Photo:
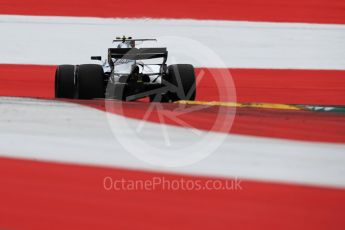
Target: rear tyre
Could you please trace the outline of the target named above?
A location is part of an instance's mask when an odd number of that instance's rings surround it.
[[[162,78],[164,80],[172,84],[172,86],[168,94],[171,101],[186,100],[190,100],[194,101],[196,96],[196,85],[194,68],[192,65],[186,64],[175,64],[177,65],[172,65],[168,66],[168,75]]]
[[[84,65],[80,65],[78,69],[77,80],[76,92],[75,97],[81,99],[105,98],[105,89],[104,74],[102,66],[95,64],[88,64]]]
[[[171,101],[168,93],[164,94],[160,94],[152,95],[149,96],[150,100],[150,102],[157,102],[166,103]]]
[[[168,75],[163,75],[162,80],[162,85],[166,84],[169,88],[169,92],[165,94],[159,95],[154,95],[150,96],[150,102],[172,102],[182,100],[190,100],[194,101],[196,96],[196,87],[194,67],[188,64],[177,64],[168,66]]]
[[[70,65],[59,65],[56,70],[55,77],[55,97],[58,98],[74,98],[75,88],[75,70],[76,66]]]

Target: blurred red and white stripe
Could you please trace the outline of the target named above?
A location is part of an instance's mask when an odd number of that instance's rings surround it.
[[[226,142],[209,158],[193,166],[171,169],[153,167],[137,160],[120,147],[111,145],[109,128],[105,122],[104,113],[82,105],[30,99],[1,98],[0,159],[0,228],[11,229],[75,229],[116,228],[139,229],[231,229],[342,229],[345,224],[343,216],[345,204],[344,175],[345,168],[344,145],[282,140],[229,135]],[[114,35],[128,34],[139,37],[159,37],[176,36],[192,38],[213,49],[224,63],[197,67],[204,68],[215,67],[233,71],[235,84],[238,88],[238,100],[245,102],[257,101],[288,103],[345,104],[344,77],[345,24],[344,1],[308,0],[296,1],[250,0],[180,1],[163,2],[156,0],[148,0],[127,3],[122,1],[58,0],[51,1],[37,0],[16,1],[0,0],[1,25],[0,50],[0,62],[8,65],[0,65],[0,96],[24,96],[48,98],[52,96],[52,76],[42,76],[46,73],[52,73],[53,66],[38,66],[68,63],[84,63],[90,55],[104,53]],[[242,191],[162,191],[106,191],[101,184],[106,176],[137,180],[149,180],[155,177],[164,177],[171,181],[183,179],[204,181],[210,179],[230,180],[236,177],[244,178]],[[319,127],[314,138],[319,135],[317,140],[342,142],[344,122],[333,121],[333,137],[322,132],[327,126]],[[188,129],[169,127],[174,138],[185,137],[188,142]],[[168,45],[171,56],[179,58],[180,44]],[[160,127],[147,122],[144,128],[155,130]],[[298,139],[306,140],[309,135],[300,130]],[[119,119],[118,128],[126,133],[120,121],[126,118],[114,116]],[[271,129],[271,136],[279,137],[279,130]],[[178,61],[191,63],[192,59],[186,56]],[[205,86],[203,95],[212,92]],[[275,120],[270,126],[279,126]],[[134,124],[136,120],[126,120]],[[197,49],[191,51],[198,55]],[[311,122],[304,119],[301,123]]]

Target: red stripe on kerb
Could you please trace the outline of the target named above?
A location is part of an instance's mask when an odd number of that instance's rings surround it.
[[[163,18],[181,18],[204,19],[229,20],[258,21],[283,22],[333,23],[341,24],[345,24],[345,2],[342,0],[292,0],[288,1],[282,0],[212,0],[176,0],[172,1],[148,0],[144,0],[126,3],[119,0],[99,0],[95,1],[91,0],[30,0],[21,1],[5,0],[0,0],[0,14],[7,14],[34,15],[40,16],[42,15],[61,16],[78,16],[135,18],[140,17]]]
[[[12,65],[0,64],[0,95],[3,96],[31,97],[48,98],[53,98],[55,94],[54,90],[55,74],[56,66],[47,66],[25,65]]]
[[[201,76],[205,75],[198,86],[198,100],[219,100],[219,92],[223,91],[222,87],[226,87],[226,90],[236,90],[237,101],[242,102],[265,102],[291,104],[307,104],[330,105],[345,105],[345,70],[304,70],[264,69],[224,69],[204,68],[202,69],[197,69],[196,74]],[[233,84],[228,84],[224,86],[218,85],[214,79],[221,73],[227,74],[233,78]],[[202,70],[203,74],[199,74]],[[231,88],[234,84],[235,88]]]
[[[345,105],[345,71],[335,70],[295,70],[253,69],[230,69],[198,68],[195,73],[199,76],[203,76],[198,85],[197,100],[218,101],[220,97],[219,94],[222,90],[236,91],[237,102],[260,102],[273,103],[296,104],[342,105]],[[5,96],[22,96],[46,98],[54,98],[54,86],[55,66],[15,65],[10,65],[0,64],[0,95]],[[229,80],[229,84],[217,85],[215,79],[220,74],[227,76],[232,76],[234,84]]]
[[[0,222],[1,228],[8,229],[147,229],[155,230],[168,229],[266,229],[301,229],[305,230],[332,229],[342,229],[345,224],[343,216],[345,212],[345,190],[335,189],[246,181],[241,182],[242,190],[216,191],[185,191],[181,189],[174,191],[159,189],[149,191],[141,190],[131,191],[125,190],[113,191],[106,191],[103,187],[103,179],[108,176],[114,179],[139,180],[151,180],[155,177],[160,177],[170,181],[183,179],[187,180],[204,182],[212,178],[184,176],[167,174],[72,165],[47,163],[41,163],[36,161],[16,160],[4,158],[0,158]],[[219,179],[223,184],[226,179]]]
[[[219,107],[210,107],[204,109],[177,116],[181,119],[196,128],[209,131],[227,132],[258,136],[282,138],[301,140],[335,142],[345,143],[345,115],[329,113],[319,113],[304,111],[292,111],[244,108],[237,108],[235,115],[232,108],[223,108],[219,118],[224,120],[236,115],[231,130],[224,130],[219,126],[212,127],[219,113]],[[345,84],[344,71],[284,70],[259,70],[237,69],[231,71],[236,88],[226,88],[221,90],[236,90],[238,102],[269,102],[295,104],[345,104]],[[54,99],[54,80],[55,66],[4,65],[0,65],[0,96],[20,96],[46,98]],[[197,89],[197,100],[219,100],[219,90],[211,74],[222,72],[229,72],[229,70],[215,69],[203,69],[204,74]],[[136,103],[123,103],[123,111],[115,110],[110,112],[120,113],[125,116],[142,120],[150,104],[138,102]],[[104,102],[100,100],[92,101],[72,101],[102,110],[106,109]],[[174,109],[179,105],[173,104],[162,104],[164,109],[174,114]],[[152,113],[146,120],[159,123],[158,113]],[[167,123],[173,125],[180,125],[168,119]],[[220,87],[232,85],[225,84]],[[202,70],[198,69],[197,74]]]
[[[215,106],[195,109],[197,106],[190,105],[182,108],[179,104],[161,104],[159,110],[157,109],[148,115],[147,114],[150,104],[141,102],[121,103],[111,101],[107,101],[105,106],[104,100],[92,100],[76,101],[68,100],[71,102],[93,107],[101,110],[141,120],[145,117],[146,121],[160,123],[159,113],[162,110],[170,116],[182,121],[192,127],[206,131],[221,132],[259,136],[299,140],[331,142],[345,143],[345,116],[341,114],[328,113],[305,111],[295,111],[271,109],[240,108],[222,107]],[[181,126],[180,122],[166,118],[163,123],[177,126]],[[184,113],[180,112],[184,110],[192,110],[192,112]],[[232,126],[226,124],[234,118]]]

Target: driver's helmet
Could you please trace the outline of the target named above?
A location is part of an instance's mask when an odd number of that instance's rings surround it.
[[[125,39],[132,39],[132,37],[125,38],[127,37],[123,36],[122,39],[123,41],[119,44],[118,44],[117,48],[134,48],[135,46],[135,41],[129,41]]]
[[[117,48],[134,48],[131,43],[130,41],[125,41],[127,42],[122,42],[118,44]]]

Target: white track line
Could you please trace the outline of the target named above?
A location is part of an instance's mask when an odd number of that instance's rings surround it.
[[[123,147],[120,136],[132,143],[137,154],[145,155],[146,148],[135,144],[135,140],[131,134],[141,122],[112,114],[112,127],[108,124],[106,113],[80,105],[54,101],[0,97],[0,109],[1,113],[0,126],[0,156],[34,159],[92,165],[139,169],[144,169],[212,176],[237,177],[259,180],[306,184],[345,188],[345,145],[336,144],[314,143],[242,136],[234,135],[201,132],[201,135],[210,135],[209,139],[217,140],[222,139],[222,144],[207,158],[189,166],[170,168],[156,166],[145,163],[141,161]],[[192,145],[201,137],[193,134],[190,130],[178,127],[166,126],[171,143],[171,148],[177,148],[176,153],[183,157],[193,153],[180,149],[185,144]],[[149,145],[159,148],[165,145],[160,124],[146,123],[143,128],[143,132],[137,135]],[[160,153],[163,155],[169,153],[167,148]],[[116,132],[115,138],[110,127]]]
[[[345,69],[345,25],[334,25],[294,23],[272,23],[225,21],[199,20],[119,19],[111,19],[68,17],[19,16],[0,15],[1,32],[0,41],[0,63],[51,64],[73,63],[78,64],[88,62],[91,55],[103,55],[111,44],[111,39],[116,35],[131,35],[136,37],[153,38],[161,39],[159,45],[168,45],[170,60],[175,60],[181,63],[190,63],[201,66],[196,59],[201,58],[208,59],[203,56],[201,47],[189,43],[190,39],[184,44],[183,38],[193,39],[205,47],[210,48],[224,63],[211,59],[206,61],[208,67],[272,68],[317,69]],[[168,36],[177,36],[181,39],[173,41]]]

